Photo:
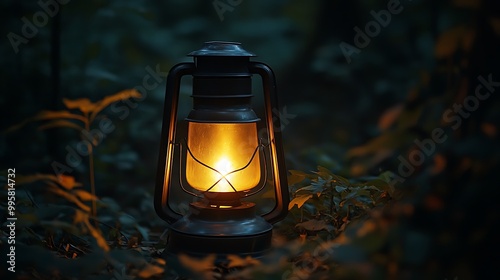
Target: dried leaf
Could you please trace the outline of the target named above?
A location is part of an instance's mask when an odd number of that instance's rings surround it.
[[[364,145],[353,148],[348,151],[346,155],[347,158],[359,157],[366,156],[378,153],[381,149],[388,153],[404,145],[409,141],[413,141],[414,135],[410,133],[405,129],[400,129],[402,130],[387,131],[377,137],[372,139]]]
[[[436,57],[440,59],[450,57],[454,54],[460,49],[466,52],[470,50],[475,37],[475,33],[473,29],[463,26],[457,26],[441,34],[437,41],[435,48],[435,53]]]
[[[43,180],[52,180],[55,178],[57,183],[57,178],[53,175],[49,174],[45,174],[25,175],[19,175],[19,173],[16,177],[16,184],[19,185],[27,184],[38,181]]]
[[[36,115],[33,119],[34,120],[41,120],[62,119],[72,119],[79,120],[85,123],[87,120],[85,117],[77,114],[74,114],[68,111],[63,110],[61,111],[42,111]]]
[[[299,240],[300,244],[305,244],[305,243],[307,240],[307,233],[301,233],[299,237]]]
[[[296,204],[298,208],[301,208],[306,201],[313,197],[313,195],[311,194],[307,194],[305,195],[301,195],[296,197],[290,201],[289,205],[288,210],[292,209]]]
[[[229,261],[228,268],[240,267],[244,267],[256,265],[260,265],[262,263],[257,259],[250,257],[252,256],[247,256],[244,258],[241,257],[237,255],[228,255],[227,258]]]
[[[89,230],[90,234],[96,239],[98,246],[102,248],[105,252],[109,251],[109,247],[106,241],[98,229],[94,228],[87,218],[87,221],[86,219],[85,224]]]
[[[138,276],[141,278],[148,278],[162,274],[164,272],[164,268],[161,267],[156,265],[152,265],[148,263],[147,262],[146,266],[141,269],[142,270],[138,272],[137,276]]]
[[[211,254],[205,257],[206,258],[199,259],[191,257],[185,254],[180,254],[178,257],[181,264],[185,267],[195,272],[202,273],[206,273],[204,272],[210,271],[214,268],[215,264],[216,255],[215,254]]]
[[[379,119],[378,122],[378,128],[382,131],[386,130],[392,126],[404,110],[404,104],[398,104],[386,110]]]
[[[358,177],[366,174],[368,169],[365,164],[357,163],[353,163],[351,166],[349,171],[351,176],[356,177]]]
[[[435,56],[438,58],[444,58],[452,56],[456,51],[458,48],[458,42],[457,29],[453,29],[448,31],[441,34],[438,39],[435,48]]]
[[[431,211],[436,211],[441,210],[444,206],[443,200],[437,196],[435,195],[428,195],[424,200],[424,204],[427,209]]]
[[[357,230],[356,234],[358,237],[362,237],[374,231],[377,227],[377,225],[372,221],[367,221],[362,224],[362,226]]]
[[[476,35],[475,29],[467,28],[462,35],[461,40],[461,45],[462,49],[466,52],[469,52],[472,48]]]
[[[430,172],[433,175],[441,173],[445,169],[447,164],[447,160],[445,156],[441,154],[438,154],[434,156],[433,161],[434,159],[434,164]]]
[[[497,35],[500,35],[500,18],[496,18],[492,17],[489,21],[494,31]]]
[[[72,176],[64,175],[60,175],[55,178],[57,178],[57,182],[66,189],[69,190],[70,190],[77,186],[81,186],[81,184],[76,182],[74,177]]]
[[[165,259],[161,258],[155,258],[154,257],[153,262],[155,262],[161,265],[166,265],[166,263]]]
[[[85,212],[80,210],[76,210],[75,213],[75,217],[74,215],[73,222],[74,224],[81,223],[86,223],[84,222],[88,221],[89,217],[88,213]]]
[[[25,120],[17,124],[11,126],[5,130],[4,129],[4,133],[10,133],[21,128],[31,121],[31,119],[27,119],[29,120]]]
[[[81,185],[80,183],[76,182],[73,176],[63,175],[56,176],[52,174],[37,174],[33,175],[18,175],[17,177],[16,184],[19,185],[26,184],[38,181],[45,181],[58,183],[58,184],[66,189],[70,190],[73,188]]]
[[[115,102],[132,98],[139,98],[143,96],[136,90],[134,89],[128,89],[119,92],[113,95],[105,97],[105,98],[100,101],[96,102],[95,107],[92,112],[90,116],[90,122],[94,122],[93,121],[98,114],[98,113],[111,104]]]
[[[72,100],[71,100],[64,98],[63,101],[64,105],[69,109],[77,109],[81,111],[82,113],[87,114],[91,112],[95,109],[96,105],[96,104],[91,102],[88,98],[83,98]]]
[[[27,119],[6,129],[4,133],[9,133],[19,129],[24,126],[30,122],[35,121],[45,120],[62,119],[72,119],[81,121],[86,124],[87,120],[84,116],[71,113],[71,112],[63,110],[61,111],[49,111],[45,110],[47,111],[42,111],[33,117]],[[55,128],[55,125],[51,126]],[[41,128],[44,129],[46,128]]]
[[[481,129],[484,134],[492,138],[493,138],[496,136],[497,132],[497,128],[494,124],[490,123],[482,123],[481,125]]]
[[[51,186],[48,190],[56,194],[65,198],[69,201],[74,203],[84,211],[86,212],[90,212],[90,207],[84,204],[74,195],[68,192],[64,191],[57,187],[52,185],[48,185]]]
[[[98,198],[94,195],[90,193],[87,191],[79,189],[75,189],[77,190],[73,190],[72,193],[76,195],[80,200],[85,201],[89,201],[98,200]]]
[[[479,8],[481,4],[481,0],[453,0],[453,4],[458,7],[464,8],[468,8],[477,9]]]
[[[72,122],[65,120],[55,120],[39,126],[38,129],[41,130],[58,127],[66,127],[75,129],[79,131],[83,130],[83,127],[80,126]]]

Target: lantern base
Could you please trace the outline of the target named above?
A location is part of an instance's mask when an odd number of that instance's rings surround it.
[[[210,206],[200,202],[190,203],[190,213],[173,224],[170,229],[167,245],[164,255],[183,253],[195,256],[204,256],[210,254],[216,254],[218,259],[225,259],[228,254],[236,254],[242,256],[262,257],[271,248],[272,229],[272,225],[261,217],[255,214],[255,203],[242,202],[240,206],[225,208],[218,208]]]

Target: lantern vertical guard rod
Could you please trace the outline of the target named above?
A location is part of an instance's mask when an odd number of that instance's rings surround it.
[[[266,123],[269,135],[269,139],[271,148],[271,158],[273,169],[274,182],[281,185],[275,187],[275,196],[277,200],[274,210],[264,215],[263,218],[272,223],[282,220],[286,215],[289,202],[289,194],[286,177],[287,179],[286,169],[283,162],[279,159],[284,159],[284,154],[282,146],[276,143],[282,143],[280,109],[278,101],[276,81],[275,76],[271,68],[266,64],[259,62],[249,62],[249,68],[250,72],[261,76],[263,84],[266,119]],[[273,109],[278,111],[273,117]],[[277,121],[273,122],[273,118]]]
[[[187,75],[192,75],[195,69],[195,63],[179,63],[170,70],[167,79],[167,85],[164,104],[164,112],[170,112],[170,114],[165,114],[165,118],[162,125],[160,147],[160,155],[166,155],[166,157],[160,156],[158,160],[157,179],[156,186],[163,185],[163,188],[155,188],[155,197],[161,199],[154,199],[154,206],[156,211],[162,219],[172,223],[183,217],[171,208],[167,200],[169,188],[171,180],[171,174],[174,152],[174,146],[176,127],[178,103],[181,78]]]

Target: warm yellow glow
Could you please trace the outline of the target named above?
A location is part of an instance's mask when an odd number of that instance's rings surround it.
[[[194,188],[203,191],[207,191],[216,181],[220,180],[209,192],[233,192],[235,191],[228,182],[228,180],[237,191],[242,191],[250,189],[254,187],[259,183],[261,174],[260,167],[259,153],[257,152],[251,162],[252,156],[258,145],[257,128],[256,123],[223,124],[205,123],[198,123],[190,122],[188,126],[188,138],[187,143],[190,150],[195,158],[218,171],[212,170],[195,161],[188,152],[186,162],[186,178],[189,185]],[[232,171],[245,167],[250,161],[250,164],[242,170],[232,173]]]

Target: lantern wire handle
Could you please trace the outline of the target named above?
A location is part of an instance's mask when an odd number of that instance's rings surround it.
[[[259,139],[260,144],[256,147],[250,159],[247,164],[240,168],[234,170],[225,174],[224,176],[221,172],[197,159],[192,153],[187,143],[186,139],[184,139],[186,150],[195,161],[205,167],[218,173],[221,177],[210,187],[205,191],[201,192],[203,193],[208,192],[214,187],[223,179],[228,183],[235,192],[238,192],[231,183],[226,177],[227,176],[245,169],[249,166],[255,157],[255,156],[260,149],[259,148],[263,148],[271,146],[269,144],[265,145]],[[264,153],[262,149],[262,154],[264,157],[263,161],[264,163],[264,180],[259,189],[253,192],[245,194],[244,197],[252,195],[260,191],[264,188],[267,181],[267,164]],[[180,179],[179,181],[183,190],[192,195],[197,197],[201,197],[200,195],[185,188],[182,182],[184,180]],[[181,166],[183,166],[182,161],[183,156],[182,155],[182,143],[175,143],[174,145],[180,146],[181,151],[180,156],[180,160]],[[182,173],[181,175],[181,179],[182,177]],[[183,172],[180,170],[181,173]]]

